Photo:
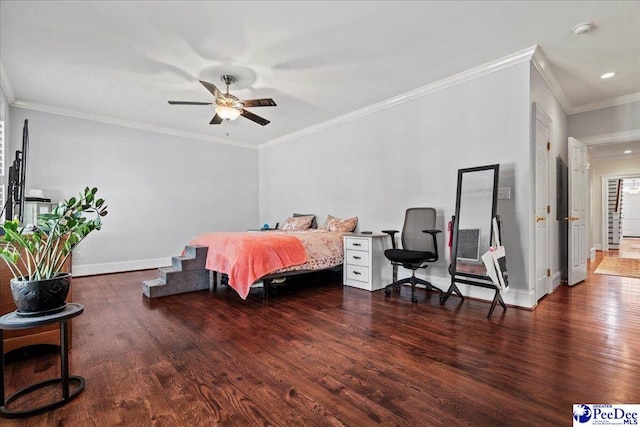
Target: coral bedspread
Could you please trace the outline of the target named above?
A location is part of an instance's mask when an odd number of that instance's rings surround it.
[[[220,232],[203,234],[191,240],[190,245],[200,245],[208,247],[206,266],[208,270],[224,273],[229,276],[229,285],[238,292],[241,298],[246,299],[252,284],[258,279],[270,273],[300,269],[320,269],[342,264],[342,236],[337,233],[314,230],[307,232]]]

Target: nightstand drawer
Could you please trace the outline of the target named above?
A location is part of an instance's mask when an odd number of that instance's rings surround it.
[[[354,238],[347,237],[345,240],[345,247],[348,251],[350,249],[364,251],[368,251],[369,249],[369,241],[368,239],[364,239]]]
[[[370,291],[375,291],[383,288],[386,284],[391,283],[392,271],[390,262],[384,256],[384,250],[388,248],[389,239],[387,234],[377,233],[368,233],[364,234],[356,233],[351,233],[343,237],[344,256],[343,271],[343,285]]]
[[[369,253],[364,251],[354,250],[347,250],[346,255],[345,264],[355,265],[368,267],[369,263]]]
[[[346,274],[347,280],[352,280],[364,282],[369,282],[369,268],[367,267],[351,265],[346,265]]]

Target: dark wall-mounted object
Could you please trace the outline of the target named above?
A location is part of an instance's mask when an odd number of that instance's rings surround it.
[[[29,134],[28,131],[28,120],[24,120],[22,150],[16,150],[13,163],[8,170],[7,199],[4,208],[6,213],[5,218],[8,220],[18,217],[19,222],[23,224],[24,216],[26,163],[28,151]]]
[[[556,218],[558,222],[559,236],[558,244],[559,252],[559,261],[561,273],[561,280],[566,280],[568,269],[568,222],[564,220],[568,215],[568,167],[559,155],[556,159],[556,175],[557,179],[556,186]]]
[[[451,240],[451,263],[449,268],[451,277],[451,284],[443,299],[445,303],[448,298],[454,292],[464,299],[457,285],[458,283],[494,289],[495,293],[488,316],[490,318],[498,302],[506,311],[506,306],[500,294],[499,288],[486,274],[486,269],[480,257],[488,250],[492,243],[494,218],[498,219],[497,207],[498,203],[499,164],[485,166],[461,169],[458,170],[458,176],[455,214],[452,219]]]
[[[562,221],[568,214],[568,167],[559,155],[556,159],[556,204],[557,202],[556,211],[556,220]]]

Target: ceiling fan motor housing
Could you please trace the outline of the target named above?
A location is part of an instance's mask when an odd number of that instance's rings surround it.
[[[237,78],[231,75],[226,75],[226,74],[221,76],[221,79],[227,86],[237,82]]]

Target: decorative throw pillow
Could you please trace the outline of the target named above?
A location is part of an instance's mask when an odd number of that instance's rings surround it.
[[[289,217],[284,223],[280,229],[282,231],[303,231],[309,229],[310,226],[313,220],[313,216],[302,216],[298,217]]]
[[[324,224],[319,228],[322,230],[338,232],[353,232],[357,226],[358,218],[359,217],[355,217],[344,219],[337,218],[330,215],[328,215],[326,220]]]
[[[312,214],[305,214],[293,213],[293,218],[297,217],[312,216],[313,218],[310,228],[315,229],[319,228],[318,227],[316,219],[316,216]]]

